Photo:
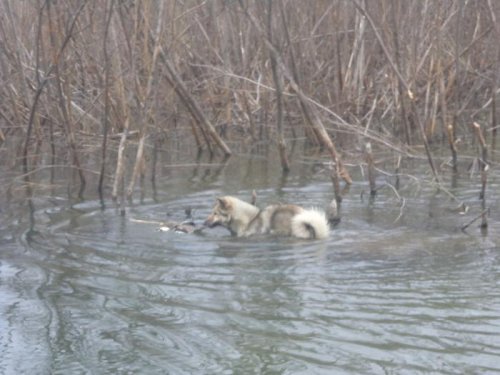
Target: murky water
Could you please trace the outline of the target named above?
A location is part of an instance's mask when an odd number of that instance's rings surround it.
[[[276,165],[261,157],[236,157],[227,166],[189,165],[159,171],[156,194],[149,190],[122,218],[110,201],[104,207],[93,197],[79,202],[69,198],[63,187],[35,195],[31,215],[25,201],[4,200],[0,230],[0,374],[376,374],[399,373],[482,374],[500,372],[500,247],[498,212],[493,210],[487,235],[482,235],[474,223],[466,234],[457,229],[479,212],[477,178],[462,177],[452,192],[471,205],[471,213],[462,216],[448,210],[456,204],[413,178],[403,179],[400,193],[406,202],[399,202],[390,188],[381,189],[374,203],[361,193],[368,188],[360,175],[342,205],[342,222],[333,230],[328,240],[311,242],[274,238],[233,239],[222,229],[208,230],[197,236],[158,231],[156,225],[132,220],[182,220],[185,206],[193,206],[195,219],[203,221],[218,194],[229,193],[248,200],[254,187],[258,192],[259,205],[283,200],[310,206],[327,204],[333,195],[327,174],[307,163],[297,164],[284,185]],[[490,189],[498,191],[497,180],[492,176]],[[492,192],[491,204],[500,207]]]

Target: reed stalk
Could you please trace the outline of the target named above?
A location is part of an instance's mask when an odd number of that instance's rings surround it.
[[[277,107],[277,116],[278,146],[282,170],[286,175],[290,170],[290,165],[287,154],[286,145],[283,128],[283,108],[282,89],[281,80],[278,72],[278,68],[275,54],[276,50],[269,50],[271,62],[271,67],[275,88]],[[268,15],[267,22],[268,30],[267,37],[270,43],[273,44],[272,29],[272,0],[268,0],[268,9],[267,7]]]
[[[106,6],[105,21],[105,26],[103,40],[103,50],[105,75],[104,86],[104,111],[102,131],[101,160],[101,165],[97,189],[102,201],[103,199],[103,188],[106,164],[107,146],[108,141],[109,125],[110,99],[109,95],[110,81],[110,70],[111,68],[108,49],[108,38],[111,19],[113,12],[114,0],[110,0],[109,8]]]
[[[481,188],[479,196],[481,200],[481,205],[483,212],[481,220],[481,228],[487,228],[488,224],[487,222],[486,201],[486,192],[487,180],[488,178],[487,173],[489,168],[488,163],[488,149],[482,129],[480,125],[476,122],[474,122],[473,125],[477,139],[478,139],[481,149],[481,155],[479,159],[480,172],[481,178]]]
[[[368,173],[368,178],[370,190],[370,194],[372,198],[375,196],[377,192],[376,183],[376,178],[374,161],[373,156],[372,147],[370,142],[368,142],[365,146],[365,162],[367,163]]]

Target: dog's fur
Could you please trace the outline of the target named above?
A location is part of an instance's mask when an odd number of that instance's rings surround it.
[[[284,204],[271,205],[261,210],[257,207],[232,196],[217,198],[217,201],[211,213],[205,221],[205,225],[209,227],[214,227],[219,225],[229,229],[232,235],[238,237],[245,237],[257,234],[273,234],[283,236],[292,236],[304,239],[321,239],[326,238],[329,234],[329,227],[328,220],[324,212],[314,209],[305,209],[299,206]]]

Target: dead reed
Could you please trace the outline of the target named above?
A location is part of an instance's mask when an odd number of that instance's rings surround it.
[[[455,172],[459,155],[457,140],[473,144],[475,131],[468,124],[476,121],[484,127],[483,139],[489,133],[494,152],[497,126],[496,98],[500,73],[499,21],[500,3],[489,0],[484,2],[442,1],[357,0],[351,1],[252,0],[246,1],[137,1],[93,0],[58,2],[4,0],[0,7],[0,143],[22,137],[22,162],[25,175],[34,168],[36,145],[45,144],[68,153],[68,165],[77,170],[82,190],[86,183],[84,167],[86,149],[83,140],[91,136],[95,147],[100,151],[99,192],[104,195],[106,185],[111,188],[111,196],[131,199],[147,168],[147,148],[181,128],[191,136],[194,147],[227,156],[233,154],[232,145],[247,141],[270,141],[277,145],[283,171],[291,169],[286,139],[302,137],[323,150],[332,163],[332,180],[337,200],[341,201],[340,180],[350,185],[351,178],[343,160],[355,154],[356,144],[370,142],[373,147],[390,148],[403,156],[417,153],[415,146],[422,145],[434,179],[439,182],[441,172],[435,163],[432,148],[448,140]],[[111,150],[117,155],[114,167],[107,166]],[[132,141],[135,158],[125,159]],[[139,135],[138,142],[129,139],[132,133]]]

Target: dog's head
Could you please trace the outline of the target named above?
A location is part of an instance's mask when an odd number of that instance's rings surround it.
[[[227,197],[217,198],[216,203],[211,213],[205,221],[204,225],[211,228],[217,226],[222,226],[227,227],[231,220],[231,216],[232,204],[231,200]]]

